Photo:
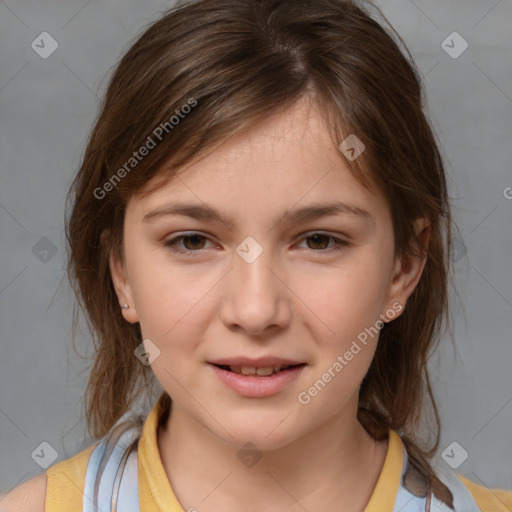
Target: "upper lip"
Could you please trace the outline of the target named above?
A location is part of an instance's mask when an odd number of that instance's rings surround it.
[[[211,364],[229,366],[241,366],[257,368],[264,368],[276,366],[281,366],[305,364],[303,361],[300,361],[271,356],[268,356],[256,358],[252,358],[240,356],[241,357],[235,357],[225,358],[209,361]]]

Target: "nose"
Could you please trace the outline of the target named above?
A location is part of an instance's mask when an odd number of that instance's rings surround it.
[[[233,259],[233,267],[226,277],[223,283],[223,294],[224,298],[221,311],[221,318],[226,327],[232,330],[244,331],[251,336],[261,336],[270,331],[285,328],[289,323],[291,316],[291,293],[286,285],[286,277],[283,270],[272,255],[270,251],[264,250],[254,261],[246,260],[237,253]]]

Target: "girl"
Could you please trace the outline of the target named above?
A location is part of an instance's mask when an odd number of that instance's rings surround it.
[[[443,163],[425,112],[423,88],[410,53],[403,54],[393,36],[353,1],[339,0],[195,0],[168,13],[148,28],[118,64],[71,191],[72,209],[66,230],[70,248],[69,273],[79,300],[88,317],[97,348],[86,396],[88,424],[98,442],[23,486],[31,492],[29,510],[140,511],[360,511],[510,511],[512,492],[485,489],[430,460],[438,447],[440,423],[429,380],[427,361],[442,335],[447,309],[451,220]],[[147,417],[130,414],[137,398],[156,389],[161,394]],[[421,437],[419,427],[421,419],[432,420],[433,443]]]

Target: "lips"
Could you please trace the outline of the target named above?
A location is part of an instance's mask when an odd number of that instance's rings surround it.
[[[241,358],[232,360],[224,360],[224,362],[229,362],[234,361],[245,364],[231,365],[218,364],[218,361],[210,363],[209,365],[217,379],[226,386],[241,396],[249,398],[263,398],[270,397],[284,390],[294,382],[300,376],[306,365],[306,363],[281,364],[290,362],[288,360],[273,358],[260,360]],[[278,365],[262,366],[267,364],[277,361]]]
[[[215,360],[210,363],[221,369],[232,372],[236,374],[248,376],[254,375],[259,377],[270,376],[293,367],[306,365],[305,363],[298,361],[271,356],[255,358],[240,357]]]
[[[230,371],[237,374],[248,375],[265,376],[269,376],[284,370],[294,367],[303,365],[279,365],[264,367],[245,366],[237,365],[214,365],[222,369]]]

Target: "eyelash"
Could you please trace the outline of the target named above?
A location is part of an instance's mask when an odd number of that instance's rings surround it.
[[[177,242],[186,238],[198,237],[208,239],[208,237],[196,232],[187,232],[171,239],[165,242],[163,245],[173,252],[184,255],[188,257],[195,257],[201,255],[203,249],[193,250],[177,248]],[[327,233],[321,232],[309,232],[312,233],[308,236],[303,237],[303,239],[310,238],[315,235],[323,235],[336,242],[335,246],[325,249],[321,249],[317,250],[313,249],[308,250],[317,253],[336,251],[341,250],[350,244],[343,240],[337,238]]]

